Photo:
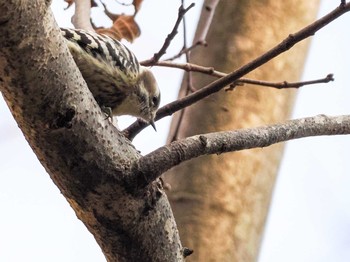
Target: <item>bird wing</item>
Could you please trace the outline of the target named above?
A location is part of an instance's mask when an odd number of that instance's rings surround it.
[[[136,57],[127,47],[117,40],[111,38],[105,35],[101,35],[94,32],[87,31],[79,29],[75,29],[61,28],[62,34],[67,40],[72,42],[78,45],[86,52],[90,54],[101,62],[106,63],[116,69],[125,82],[129,84],[135,84],[138,80],[140,72],[140,66],[138,61]]]

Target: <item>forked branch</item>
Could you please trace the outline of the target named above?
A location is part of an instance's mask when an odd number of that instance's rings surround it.
[[[303,86],[308,85],[323,83],[327,83],[331,81],[334,81],[333,74],[329,74],[325,77],[320,79],[306,81],[296,82],[289,82],[285,81],[281,82],[274,82],[268,81],[256,80],[245,78],[241,78],[233,83],[235,85],[239,85],[250,84],[264,86],[281,89],[284,88],[298,88]],[[158,61],[154,66],[158,66],[182,69],[187,72],[197,72],[213,76],[218,78],[227,76],[228,74],[215,70],[213,67],[206,67],[191,63],[180,63],[164,61]]]
[[[229,131],[210,133],[202,135],[198,135],[183,139],[162,147],[140,158],[135,164],[132,171],[137,177],[134,183],[138,183],[138,188],[146,185],[153,181],[167,170],[185,161],[204,155],[238,151],[251,148],[266,147],[277,143],[295,139],[313,136],[338,135],[350,134],[350,115],[331,117],[323,115],[313,117],[291,120],[285,123],[233,131]]]
[[[245,75],[286,51],[293,47],[297,43],[315,34],[319,30],[325,26],[350,10],[350,3],[346,3],[339,6],[331,12],[302,29],[294,34],[291,34],[285,39],[277,45],[259,57],[239,68],[226,76],[219,79],[211,83],[197,91],[185,97],[170,103],[158,110],[155,120],[158,120],[166,116],[172,115],[173,113],[199,101],[200,100],[214,93],[219,91],[228,85],[239,79]],[[147,126],[147,124],[141,121],[137,121],[127,128],[124,132],[128,137],[129,139],[133,139],[141,130]]]
[[[204,22],[203,23],[199,23],[197,30],[196,35],[191,46],[183,48],[180,52],[172,57],[167,59],[167,61],[171,61],[182,56],[183,54],[187,54],[195,48],[199,46],[207,46],[206,38],[215,12],[216,7],[219,2],[219,0],[205,0],[203,4],[202,12],[201,14],[201,18]]]
[[[195,6],[195,5],[196,4],[192,3],[186,8],[184,8],[182,4],[180,7],[178,13],[178,17],[173,29],[170,34],[168,34],[167,38],[166,38],[164,43],[160,50],[156,53],[154,55],[152,58],[141,62],[142,65],[147,66],[151,66],[159,60],[165,53],[171,42],[178,32],[178,28],[184,16],[191,8]]]

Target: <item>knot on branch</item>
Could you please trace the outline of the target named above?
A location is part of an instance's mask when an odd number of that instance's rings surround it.
[[[195,251],[186,247],[184,247],[182,251],[184,258],[188,257],[189,256]]]
[[[334,75],[332,74],[328,74],[325,79],[325,81],[326,83],[332,81],[334,81]]]
[[[65,112],[61,113],[62,112],[58,112],[55,118],[50,125],[50,128],[55,129],[64,128],[68,128],[69,130],[72,126],[72,124],[71,122],[75,115],[75,109],[71,108],[68,108]]]
[[[199,139],[200,141],[202,146],[205,148],[207,146],[208,140],[205,136],[201,135],[200,134]]]

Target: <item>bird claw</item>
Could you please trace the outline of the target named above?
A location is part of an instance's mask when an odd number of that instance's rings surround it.
[[[110,121],[113,122],[113,118],[112,111],[111,107],[109,107],[101,106],[102,113],[103,112],[106,116],[105,120],[108,119],[112,120]]]

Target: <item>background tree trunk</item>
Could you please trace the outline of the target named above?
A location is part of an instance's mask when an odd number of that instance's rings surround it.
[[[193,261],[255,261],[257,258],[274,183],[284,147],[280,144],[268,148],[245,151],[216,156],[205,156],[187,162],[169,171],[165,178],[172,188],[168,194],[176,219],[183,245],[194,249],[194,253],[188,260]],[[319,4],[319,0],[307,1],[240,1],[222,0],[218,6],[207,39],[209,48],[198,48],[192,52],[191,61],[198,64],[212,66],[221,71],[229,72],[262,54],[289,34],[294,32],[314,20]],[[244,85],[236,88],[231,92],[222,91],[186,109],[177,136],[181,138],[201,133],[250,127],[282,121],[290,116],[296,92],[292,90],[278,90],[257,86]],[[298,81],[301,76],[308,46],[305,41],[288,52],[250,73],[249,78],[272,81]],[[195,89],[210,83],[211,77],[194,74],[192,80]],[[179,116],[174,116],[169,138],[173,138]],[[187,87],[187,82],[183,81],[180,96]],[[199,28],[204,21],[199,20]]]

